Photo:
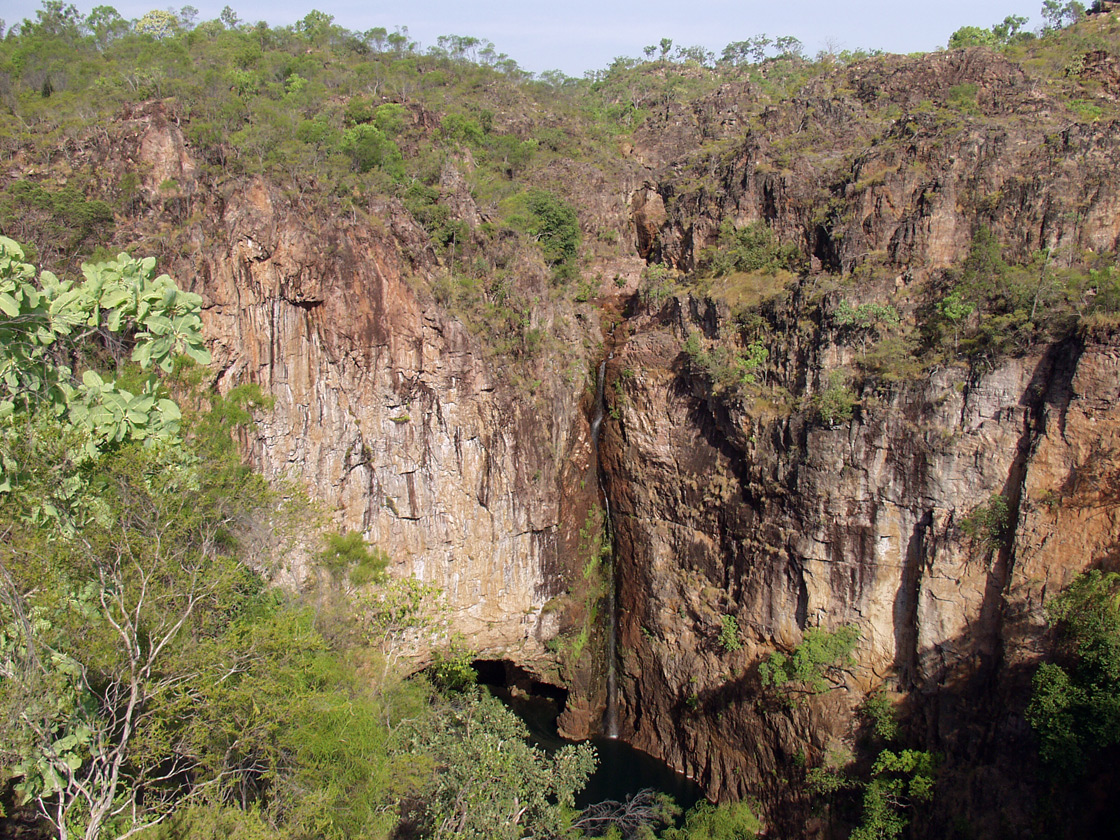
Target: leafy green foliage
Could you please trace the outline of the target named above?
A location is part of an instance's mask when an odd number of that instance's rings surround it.
[[[901,318],[897,310],[893,305],[869,302],[854,306],[846,299],[842,299],[832,319],[842,335],[859,340],[863,355],[858,364],[866,371],[874,372],[885,379],[900,378],[900,371],[907,369],[906,361],[910,348],[901,337],[892,334],[899,330]]]
[[[680,828],[668,828],[661,834],[662,840],[753,840],[763,827],[748,803],[743,802],[715,805],[703,801],[690,809],[685,816],[684,825]]]
[[[526,197],[526,206],[531,217],[529,232],[540,244],[543,256],[548,264],[558,269],[564,274],[571,274],[575,270],[574,261],[578,255],[581,234],[577,216],[573,208],[551,192],[540,190],[531,190]]]
[[[511,840],[524,836],[527,826],[532,826],[535,835],[560,836],[574,806],[574,798],[596,765],[595,749],[589,744],[567,745],[551,755],[526,743],[528,733],[523,723],[494,698],[476,689],[436,708],[433,719],[411,729],[399,748],[403,754],[417,753],[431,756],[437,769],[423,795],[422,835],[434,838],[507,838]]]
[[[229,663],[209,659],[206,642],[228,625],[241,594],[258,591],[247,572],[222,552],[232,544],[234,524],[254,505],[267,499],[258,482],[235,465],[183,461],[167,450],[129,445],[104,453],[95,465],[96,511],[73,535],[24,523],[1,559],[8,585],[0,601],[0,622],[7,637],[21,640],[5,651],[3,701],[10,712],[44,690],[44,678],[53,686],[33,716],[4,714],[14,731],[4,741],[19,748],[8,756],[25,798],[34,801],[55,824],[82,824],[95,836],[98,825],[117,831],[165,818],[181,792],[171,779],[198,769],[205,759],[183,739],[190,717],[180,718],[185,703],[224,673]],[[34,472],[56,468],[48,459],[25,465]],[[32,627],[21,620],[28,613],[43,618]],[[58,667],[42,669],[44,651]]]
[[[11,182],[0,194],[0,228],[25,242],[37,242],[36,258],[49,263],[68,263],[80,254],[88,251],[113,229],[114,221],[112,210],[105,202],[97,199],[88,200],[73,184],[54,191],[29,179]]]
[[[657,263],[652,263],[643,268],[641,285],[639,291],[642,302],[652,310],[657,310],[671,297],[676,293],[677,285],[677,279],[673,271],[664,265]]]
[[[318,560],[336,580],[346,576],[353,585],[360,587],[373,582],[382,582],[385,578],[385,570],[389,561],[388,556],[378,548],[368,546],[359,532],[350,532],[343,534],[327,534],[326,539],[326,546],[318,555]]]
[[[1120,575],[1091,570],[1080,576],[1048,605],[1047,614],[1057,631],[1056,662],[1043,663],[1035,675],[1027,719],[1038,734],[1040,756],[1057,778],[1077,778],[1083,773],[1093,757],[1102,749],[1120,742]]]
[[[368,643],[378,648],[391,660],[409,650],[426,647],[443,637],[446,621],[446,608],[440,598],[441,592],[438,587],[412,578],[389,578],[379,587],[359,593],[353,598],[360,627]]]
[[[925,751],[909,750],[893,751],[883,749],[874,762],[871,781],[865,786],[863,800],[863,815],[861,823],[851,834],[852,840],[887,840],[901,836],[910,820],[906,810],[931,798],[939,762],[936,756]]]
[[[757,372],[769,357],[769,351],[760,340],[753,341],[741,350],[732,347],[725,343],[717,343],[708,348],[698,332],[692,332],[685,341],[684,350],[692,370],[708,378],[715,393],[738,393],[757,382]]]
[[[348,129],[343,133],[340,146],[341,150],[351,156],[358,172],[363,174],[379,167],[396,180],[402,180],[405,174],[402,154],[396,144],[377,126],[369,124],[359,124]]]
[[[1060,29],[1073,24],[1085,16],[1086,6],[1077,0],[1068,0],[1064,3],[1059,0],[1044,0],[1041,11],[1043,19],[1047,22],[1046,30],[1050,31]]]
[[[173,352],[182,350],[208,360],[199,331],[198,296],[180,294],[166,275],[151,281],[152,261],[139,262],[123,256],[113,263],[85,266],[86,282],[78,286],[44,271],[36,281],[34,268],[21,260],[22,252],[13,241],[0,238],[0,430],[0,492],[20,488],[24,514],[35,520],[50,517],[72,521],[87,482],[80,465],[95,459],[102,448],[131,440],[164,446],[175,439],[181,417],[177,404],[162,396],[155,374],[143,381],[138,395],[87,369],[77,383],[71,365],[83,336],[131,333],[132,355],[143,366],[171,367]],[[23,462],[35,460],[38,446],[61,446],[71,467],[46,482],[33,480]]]
[[[988,28],[973,26],[964,26],[955,31],[949,38],[948,49],[957,49],[978,46],[1006,46],[1013,43],[1029,40],[1034,37],[1032,33],[1022,31],[1023,26],[1028,22],[1028,18],[1018,15],[1008,15],[1003,21]]]
[[[972,539],[989,549],[995,549],[1003,544],[1010,521],[1010,509],[1006,500],[1001,494],[993,494],[987,502],[971,511],[961,522],[961,530]]]
[[[820,422],[830,427],[849,422],[854,415],[854,411],[859,402],[858,398],[849,386],[847,376],[842,370],[833,370],[828,373],[824,387],[813,399],[813,407]]]
[[[797,271],[802,267],[803,259],[796,245],[779,243],[768,226],[762,222],[752,223],[742,228],[737,228],[727,220],[721,225],[716,246],[705,251],[700,258],[701,268],[718,277],[735,272],[752,272],[775,273],[780,270]]]
[[[71,455],[78,462],[94,459],[107,447],[133,441],[165,446],[177,436],[181,414],[175,402],[162,396],[154,370],[135,394],[91,369],[83,371],[79,382],[71,363],[83,339],[99,336],[119,336],[131,345],[131,357],[142,369],[172,370],[176,353],[184,353],[201,363],[210,360],[202,342],[198,295],[180,292],[166,274],[153,279],[154,259],[136,260],[123,254],[114,261],[83,265],[84,282],[77,284],[44,270],[36,279],[34,267],[23,261],[21,248],[12,240],[0,237],[0,428],[5,432],[0,447],[0,493],[27,482],[22,460],[29,440],[13,436],[17,426],[27,433],[44,423],[58,423],[57,431],[80,451]],[[34,518],[72,516],[71,505],[83,484],[80,473],[50,496],[39,498],[29,514]]]
[[[414,772],[400,770],[387,749],[388,729],[402,712],[412,715],[414,689],[385,679],[374,688],[317,633],[311,612],[289,604],[240,559],[252,557],[253,569],[270,570],[286,550],[285,505],[240,462],[230,433],[265,402],[255,387],[237,387],[225,398],[209,393],[182,412],[185,433],[164,429],[165,438],[131,436],[92,439],[48,395],[68,385],[58,359],[87,357],[100,327],[134,326],[135,351],[169,332],[161,317],[187,342],[197,341],[197,323],[173,320],[197,309],[197,301],[178,292],[166,277],[151,283],[152,264],[123,257],[112,263],[86,267],[86,283],[72,285],[20,262],[18,247],[4,239],[4,326],[25,341],[24,359],[41,348],[39,398],[12,391],[3,443],[20,452],[20,491],[0,494],[0,518],[6,523],[0,565],[0,760],[20,802],[33,803],[63,836],[126,836],[155,824],[166,837],[224,836],[219,826],[234,826],[262,837],[343,837],[385,833],[395,820],[388,791],[412,784]],[[35,518],[26,512],[61,485],[73,515]],[[343,566],[370,553],[340,537],[332,554]],[[174,345],[141,355],[140,362],[159,367]],[[188,364],[173,366],[182,388],[188,388],[197,371]],[[272,528],[252,528],[252,519],[267,512]],[[144,374],[125,369],[121,381]],[[55,353],[63,338],[69,341],[66,353]],[[24,373],[9,357],[8,370]]]
[[[898,326],[900,322],[899,312],[892,306],[874,302],[860,304],[854,307],[847,299],[843,299],[838,307],[834,317],[837,327],[861,330],[877,330],[894,328]]]
[[[723,650],[730,652],[738,651],[742,648],[742,644],[739,625],[735,615],[726,614],[721,616],[720,623],[720,630],[717,642]]]
[[[884,690],[880,688],[866,697],[860,708],[860,714],[871,727],[874,734],[879,738],[885,741],[892,741],[897,737],[899,728],[896,709]]]
[[[833,631],[826,631],[816,627],[807,630],[801,643],[788,655],[779,651],[772,652],[758,667],[763,686],[788,691],[795,689],[812,694],[821,693],[835,687],[837,676],[841,669],[854,661],[853,653],[860,636],[858,628],[854,625],[844,625]]]
[[[478,675],[471,664],[477,654],[458,639],[453,639],[447,650],[436,650],[433,654],[432,662],[427,671],[430,680],[437,689],[445,694],[466,692],[477,684]]]
[[[859,769],[868,765],[865,761],[852,761],[852,754],[830,753],[823,764],[809,769],[806,774],[806,787],[815,795],[825,797],[830,806],[842,809],[857,808],[860,814],[858,824],[850,836],[859,840],[885,840],[901,836],[921,804],[931,800],[940,758],[926,751],[899,747],[894,743],[899,733],[897,711],[884,689],[880,688],[867,696],[859,709],[860,715],[871,728],[871,737],[863,740],[864,745],[875,745],[875,750],[870,757],[870,771]],[[861,791],[858,803],[851,795]]]
[[[936,299],[923,328],[928,344],[949,347],[952,353],[979,359],[1021,352],[1041,341],[1053,341],[1070,335],[1086,317],[1113,317],[1120,309],[1116,271],[1111,258],[1087,254],[1063,267],[1057,266],[1049,250],[1036,251],[1026,265],[1014,265],[1005,261],[1000,244],[989,229],[980,227],[973,239],[969,254],[958,270],[949,275],[949,284]]]

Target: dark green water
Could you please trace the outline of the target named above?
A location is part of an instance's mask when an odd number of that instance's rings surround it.
[[[697,784],[655,758],[617,739],[597,737],[589,739],[598,752],[599,766],[575,802],[578,808],[606,800],[621,801],[643,789],[651,788],[671,795],[683,812],[703,798],[703,793]],[[524,721],[535,744],[548,751],[554,751],[571,742],[559,737],[556,721],[560,708],[556,700],[546,697],[531,695],[512,696],[506,686],[488,685],[493,694],[501,699]]]

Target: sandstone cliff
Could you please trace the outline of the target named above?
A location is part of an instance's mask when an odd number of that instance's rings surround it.
[[[1042,651],[1042,602],[1085,567],[1116,564],[1120,529],[1115,497],[1116,397],[1120,392],[1120,343],[1112,336],[1090,337],[1005,363],[978,376],[955,368],[868,401],[853,420],[828,426],[807,414],[776,417],[749,402],[715,400],[689,371],[682,335],[701,321],[683,298],[643,320],[609,365],[618,422],[608,426],[603,447],[618,538],[625,738],[690,772],[717,798],[764,795],[780,813],[794,756],[812,764],[857,739],[853,708],[880,684],[909,699],[907,707],[923,740],[955,763],[989,767],[951,795],[973,797],[975,826],[1027,828],[1020,794],[1030,781],[1022,762],[1030,668]],[[758,681],[757,662],[774,646],[793,647],[806,627],[833,629],[849,622],[861,629],[858,663],[838,687],[791,710],[768,700]],[[998,492],[1012,500],[1012,531],[999,546],[963,534],[961,520]],[[842,360],[844,351],[823,339],[803,366],[809,376]],[[741,651],[724,651],[717,642],[723,615],[735,616],[745,642]]]
[[[725,308],[681,297],[657,312],[639,312],[620,327],[608,369],[601,467],[615,523],[623,737],[698,778],[713,798],[760,796],[783,831],[827,831],[806,818],[788,784],[794,758],[814,763],[856,741],[855,709],[869,691],[884,684],[900,699],[920,740],[972,773],[946,777],[944,800],[985,825],[1027,826],[1032,779],[1020,771],[1029,736],[1022,715],[1031,667],[1043,650],[1043,600],[1085,567],[1114,562],[1120,535],[1114,487],[1120,350],[1111,335],[1087,335],[979,370],[949,365],[916,382],[866,393],[853,420],[825,426],[801,403],[772,407],[715,397],[682,357],[682,341],[694,329],[716,338],[731,329]],[[250,446],[268,475],[296,475],[333,509],[340,526],[359,530],[394,557],[394,573],[420,577],[445,589],[453,625],[482,655],[506,658],[573,690],[565,726],[575,736],[595,727],[605,701],[601,642],[573,664],[545,646],[575,619],[554,604],[579,585],[586,559],[579,532],[595,499],[595,459],[590,447],[588,371],[597,363],[598,321],[567,321],[554,307],[541,310],[541,326],[577,346],[575,376],[554,360],[545,363],[532,395],[425,291],[423,279],[438,267],[421,230],[392,201],[372,205],[367,220],[317,219],[261,181],[224,193],[198,270],[221,383],[257,381],[278,399]],[[646,186],[630,191],[632,254],[688,268],[722,222],[765,220],[780,236],[797,241],[821,269],[849,270],[872,264],[904,279],[851,292],[875,300],[961,260],[977,225],[987,222],[1020,257],[1039,245],[1116,248],[1118,185],[1104,174],[1116,161],[1115,135],[1105,127],[1064,127],[1045,120],[1047,100],[1016,68],[987,54],[953,53],[909,63],[891,60],[823,79],[743,132],[736,105],[750,90],[723,91],[693,119],[701,136],[716,129],[732,144],[717,160],[696,155],[700,137],[647,124],[636,149]],[[761,699],[756,665],[770,650],[795,646],[806,627],[859,627],[858,663],[835,691],[790,710]],[[772,378],[803,399],[824,389],[828,371],[852,363],[857,351],[796,300],[770,314]],[[976,85],[978,109],[947,129],[908,108],[961,83]],[[1012,502],[1012,528],[999,546],[963,534],[961,521],[999,492]],[[782,164],[781,139],[816,124],[815,136],[836,138]],[[727,653],[715,641],[722,615],[736,616],[745,646]],[[860,104],[892,90],[904,114],[889,121]],[[597,199],[584,224],[613,224],[618,200]],[[718,189],[691,187],[698,167],[707,167]],[[182,148],[177,140],[144,140],[143,150]]]

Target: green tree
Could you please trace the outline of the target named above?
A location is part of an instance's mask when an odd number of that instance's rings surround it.
[[[762,272],[773,274],[780,270],[798,271],[804,262],[796,245],[781,245],[765,222],[755,222],[738,229],[728,220],[721,225],[716,246],[705,250],[701,255],[701,264],[716,277],[736,272]]]
[[[172,12],[164,10],[151,10],[143,15],[136,23],[134,28],[137,33],[148,34],[158,39],[163,39],[178,31],[180,24],[178,17]]]
[[[581,236],[578,218],[573,208],[553,193],[543,190],[536,189],[529,192],[526,198],[526,206],[531,216],[529,232],[540,244],[543,256],[548,264],[555,267],[572,264],[578,254]]]
[[[874,762],[871,779],[864,788],[862,821],[851,835],[851,840],[891,840],[900,836],[910,821],[909,811],[918,803],[928,802],[932,798],[935,776],[939,762],[937,757],[929,752],[914,750],[882,750]]]
[[[233,9],[229,5],[225,5],[220,14],[220,20],[225,27],[230,30],[237,29],[241,23],[239,17]]]
[[[418,690],[397,680],[370,685],[368,662],[361,677],[317,632],[313,612],[290,604],[261,577],[286,554],[289,514],[262,480],[242,465],[231,434],[263,401],[253,388],[191,396],[182,412],[184,431],[97,437],[66,395],[73,373],[62,361],[92,355],[106,336],[127,335],[139,362],[160,370],[176,347],[200,347],[196,321],[180,324],[181,340],[156,349],[150,345],[169,332],[153,313],[172,321],[176,305],[197,320],[197,300],[184,299],[166,277],[151,281],[152,263],[128,258],[85,267],[85,283],[61,281],[22,262],[16,245],[3,239],[3,290],[0,295],[6,349],[4,447],[19,454],[19,492],[0,493],[0,762],[19,802],[34,803],[63,839],[127,838],[158,825],[157,837],[226,837],[230,832],[272,838],[383,836],[396,820],[391,797],[418,781],[416,770],[388,753],[388,726],[423,712]],[[375,576],[384,559],[355,538],[335,537],[324,552],[338,567]],[[81,479],[67,497],[69,515],[36,518],[29,513],[76,473]],[[202,377],[176,366],[181,388]],[[119,383],[98,378],[107,394],[127,393]],[[144,378],[143,371],[125,370],[121,378]],[[252,527],[267,514],[270,528]]]
[[[849,386],[847,374],[841,370],[829,371],[821,391],[813,397],[812,405],[817,417],[821,422],[830,427],[851,421],[856,408],[859,404],[859,399]]]
[[[153,278],[155,259],[136,260],[122,253],[115,261],[83,265],[84,282],[63,281],[47,270],[37,276],[33,266],[23,261],[22,249],[12,240],[0,237],[0,432],[0,493],[10,491],[20,482],[23,470],[18,455],[27,442],[13,433],[17,427],[25,430],[57,421],[59,431],[87,458],[93,458],[110,446],[129,441],[168,445],[178,432],[179,407],[161,394],[156,370],[170,371],[179,352],[203,363],[210,359],[202,343],[199,296],[178,290],[167,274]],[[84,358],[82,343],[97,337],[123,353],[131,345],[130,359],[150,373],[137,394],[88,367],[79,373],[70,360]],[[80,471],[58,487],[61,495],[39,498],[32,517],[62,516],[83,485]]]
[[[958,49],[976,46],[991,46],[997,44],[997,38],[990,29],[974,26],[964,26],[953,32],[950,37],[947,45],[949,49]]]
[[[1045,31],[1054,31],[1076,23],[1084,17],[1086,7],[1076,0],[1069,0],[1063,4],[1060,0],[1044,0],[1041,12],[1043,18],[1046,22]]]
[[[1057,778],[1076,778],[1083,774],[1090,760],[1104,748],[1120,743],[1120,575],[1091,570],[1080,576],[1048,605],[1047,614],[1056,631],[1055,661],[1042,664],[1034,676],[1032,695],[1026,717],[1038,735],[1040,756]]]
[[[1005,540],[1010,522],[1011,513],[1007,500],[1000,494],[993,494],[986,503],[976,507],[961,522],[961,529],[968,536],[990,550],[999,548]]]
[[[363,123],[351,127],[342,134],[341,150],[351,157],[358,172],[366,173],[376,168],[382,169],[396,180],[404,176],[403,160],[400,150],[394,142],[388,138],[382,130],[373,124]]]
[[[738,651],[742,648],[742,644],[739,625],[735,615],[726,614],[721,616],[719,637],[717,641],[723,650],[730,652]]]
[[[596,765],[595,749],[589,744],[567,745],[551,755],[527,743],[528,732],[524,724],[497,700],[480,690],[462,694],[438,707],[433,721],[413,730],[405,745],[409,751],[431,756],[436,770],[424,795],[424,836],[465,840],[515,840],[531,832],[533,836],[559,836],[570,818],[575,798]]]
[[[127,34],[129,30],[129,24],[113,6],[101,5],[93,8],[85,20],[85,26],[91,33],[98,48],[103,51],[115,41]]]
[[[826,631],[816,627],[807,630],[801,643],[788,655],[776,650],[760,664],[759,670],[763,686],[776,688],[783,691],[799,690],[804,693],[815,694],[824,692],[840,684],[839,672],[854,661],[852,654],[861,634],[855,625],[844,625],[833,631]]]
[[[688,811],[680,828],[668,828],[661,834],[662,840],[753,840],[762,827],[761,823],[754,814],[748,803],[743,802],[715,805],[705,802],[701,802]]]

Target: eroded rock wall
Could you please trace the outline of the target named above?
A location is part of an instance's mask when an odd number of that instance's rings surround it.
[[[263,414],[250,442],[253,458],[269,476],[298,478],[326,505],[340,527],[359,531],[391,556],[394,574],[414,576],[443,588],[452,611],[451,627],[482,652],[525,660],[544,655],[543,643],[558,631],[541,607],[564,588],[576,530],[565,516],[561,487],[580,482],[569,473],[586,469],[588,446],[582,393],[557,371],[544,375],[535,395],[496,370],[477,340],[422,292],[423,273],[433,267],[426,239],[407,214],[387,202],[370,209],[376,224],[306,217],[262,182],[227,196],[219,229],[229,248],[209,248],[201,271],[206,324],[221,387],[255,381],[276,399],[274,409]],[[290,570],[297,580],[306,570]]]
[[[1116,496],[1120,378],[1120,341],[1110,334],[1074,339],[972,375],[962,368],[942,368],[921,381],[865,398],[853,420],[826,425],[809,411],[776,413],[761,402],[714,397],[703,378],[693,373],[682,347],[686,332],[712,327],[712,312],[680,298],[654,316],[639,318],[607,369],[614,417],[604,428],[604,450],[620,560],[623,736],[699,779],[713,798],[762,797],[777,820],[796,797],[787,781],[795,762],[817,764],[830,752],[856,745],[855,707],[879,685],[906,696],[916,735],[955,766],[973,765],[969,782],[950,777],[942,795],[968,802],[976,825],[1027,827],[1023,793],[1033,779],[1024,712],[1032,672],[1046,640],[1042,602],[1085,568],[1120,563],[1120,512]],[[808,628],[834,629],[848,623],[860,629],[856,663],[827,693],[792,704],[762,689],[756,666],[771,650],[794,647]],[[809,344],[777,335],[774,348],[797,355],[811,379],[846,360],[851,351],[820,336]],[[1003,494],[1011,506],[1008,536],[991,544],[964,532],[961,521],[995,495]],[[734,616],[742,633],[742,650],[727,650],[717,643],[724,615]],[[811,832],[803,811],[784,825],[786,831]]]
[[[1021,829],[1032,782],[1022,711],[1031,671],[1045,645],[1042,604],[1083,568],[1119,563],[1120,339],[1105,330],[978,370],[942,366],[918,381],[865,394],[853,420],[825,425],[805,403],[857,352],[795,310],[772,317],[769,370],[798,402],[778,405],[716,397],[681,354],[685,332],[727,333],[729,313],[709,302],[681,297],[620,327],[607,370],[610,414],[603,427],[601,459],[614,516],[620,620],[622,736],[698,778],[714,798],[758,796],[789,836],[816,832],[787,776],[798,755],[810,763],[855,741],[854,707],[879,684],[896,689],[923,744],[977,770],[942,789],[951,808]],[[580,530],[597,495],[590,439],[588,377],[607,338],[593,314],[573,317],[551,301],[534,312],[535,325],[573,353],[538,362],[530,389],[427,293],[428,282],[440,269],[428,238],[400,206],[386,199],[344,216],[329,216],[263,180],[203,184],[180,131],[155,108],[132,116],[103,161],[107,182],[139,164],[154,227],[181,223],[193,206],[207,221],[190,227],[190,255],[172,270],[205,296],[205,319],[221,387],[256,381],[277,400],[248,445],[266,474],[302,480],[346,529],[359,530],[393,557],[395,573],[434,582],[449,594],[454,628],[485,654],[552,668],[545,642],[559,633],[563,612],[544,609],[581,574]],[[785,242],[798,242],[813,272],[875,266],[904,286],[961,260],[980,224],[995,229],[1011,258],[1027,259],[1036,247],[1116,249],[1120,192],[1113,177],[1120,152],[1110,126],[1068,125],[1023,72],[992,53],[956,52],[912,62],[892,57],[819,77],[796,98],[758,111],[752,85],[732,84],[686,109],[669,102],[626,145],[626,179],[590,175],[584,224],[618,232],[629,210],[631,255],[599,261],[600,292],[634,292],[643,259],[690,269],[724,222],[764,222]],[[792,707],[761,692],[756,666],[772,649],[795,646],[807,628],[848,624],[861,630],[856,665],[827,693]],[[1009,537],[985,546],[961,530],[963,519],[999,492],[1012,506]],[[583,728],[595,724],[603,696],[593,668],[584,667],[574,704]],[[440,178],[450,208],[470,225],[482,218],[451,163]],[[976,85],[975,112],[945,116],[948,90]],[[734,616],[744,635],[740,651],[718,644],[722,616]],[[899,104],[896,118],[872,107],[882,91]],[[853,300],[886,298],[881,288],[853,289]],[[553,164],[556,179],[580,168]]]

